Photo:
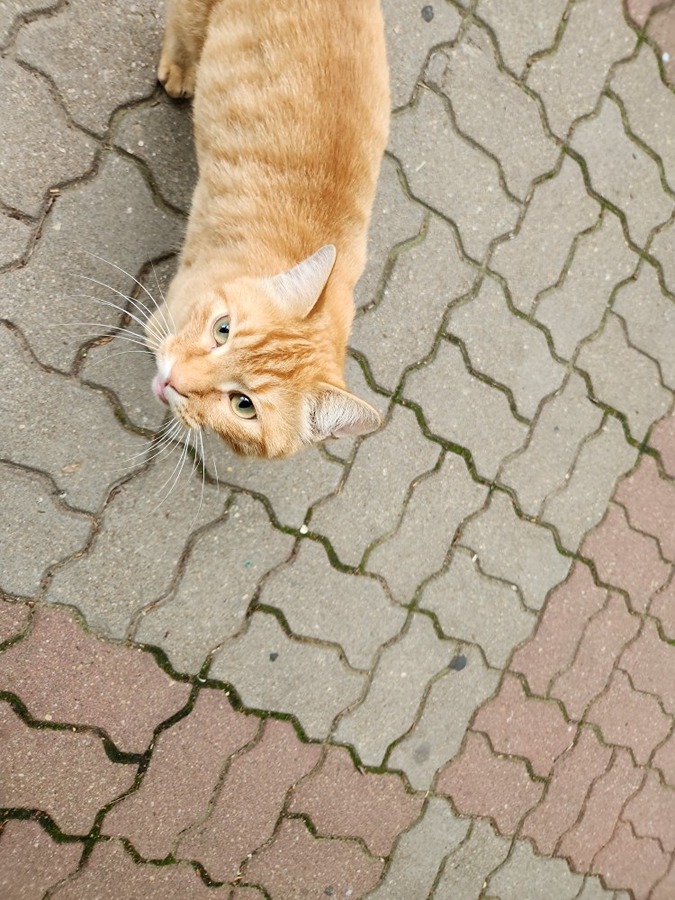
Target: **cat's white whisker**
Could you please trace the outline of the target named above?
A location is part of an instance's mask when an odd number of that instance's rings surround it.
[[[162,434],[158,432],[159,439],[155,438],[153,442],[151,442],[142,450],[128,457],[123,461],[127,463],[132,463],[132,466],[138,465],[138,462],[131,462],[152,453],[152,455],[147,457],[148,462],[155,454],[151,452],[161,447],[175,442],[175,439],[180,431],[180,423],[174,421],[171,425],[171,429]]]
[[[127,355],[132,353],[143,354],[148,357],[153,356],[148,349],[132,349],[130,350],[119,351],[112,354],[104,355],[97,359],[93,360],[88,360],[87,367],[89,370],[103,362],[110,361],[113,359],[122,355]]]
[[[153,509],[153,513],[157,511],[173,491],[180,478],[188,453],[189,441],[188,429],[186,427],[185,432],[185,441],[183,445],[183,450],[178,462],[167,479],[159,489],[157,493],[161,493],[169,482],[171,482],[168,492],[164,495],[157,506]]]
[[[83,337],[118,338],[128,340],[154,352],[159,348],[159,343],[155,346],[150,346],[150,341],[135,332],[131,331],[123,326],[94,322],[69,322],[67,323],[48,323],[46,327],[63,328],[73,328],[78,327],[99,329],[95,332],[86,332],[80,335]]]
[[[159,291],[163,306],[167,311],[170,317],[173,328],[173,332],[175,335],[178,331],[174,318],[172,313],[168,306],[159,281],[154,263],[151,260],[151,264],[157,288]],[[159,305],[155,299],[151,297],[155,305],[158,312],[162,317],[169,333],[172,333],[172,331],[164,315],[163,308]]]
[[[145,330],[149,331],[151,335],[160,341],[166,340],[167,335],[160,332],[158,328],[156,330],[149,327],[148,323],[124,307],[107,300],[89,294],[89,299],[119,311],[125,315],[128,316]],[[80,276],[105,287],[110,287],[100,282],[96,281],[85,276]],[[135,302],[130,298],[118,291],[114,292],[118,294],[133,303]]]

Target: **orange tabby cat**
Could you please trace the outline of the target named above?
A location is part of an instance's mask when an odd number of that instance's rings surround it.
[[[347,340],[353,315],[353,288],[365,265],[366,233],[389,120],[388,79],[381,13],[378,0],[171,0],[158,75],[171,97],[194,95],[194,127],[199,173],[180,264],[165,303],[149,322],[146,338],[156,354],[158,370],[153,389],[185,426],[214,429],[237,453],[279,458],[332,436],[366,434],[381,424],[377,411],[345,390],[343,372]]]

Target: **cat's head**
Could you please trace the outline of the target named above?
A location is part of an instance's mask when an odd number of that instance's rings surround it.
[[[380,415],[369,405],[344,389],[335,365],[334,337],[328,331],[325,311],[315,310],[335,262],[335,248],[329,244],[290,270],[274,277],[259,279],[244,278],[222,284],[212,271],[198,272],[195,267],[181,269],[172,284],[166,305],[156,312],[147,324],[146,337],[156,356],[158,372],[152,386],[158,398],[169,405],[176,419],[187,427],[206,427],[218,434],[238,454],[271,458],[289,456],[303,447],[333,437],[367,434],[380,426]]]

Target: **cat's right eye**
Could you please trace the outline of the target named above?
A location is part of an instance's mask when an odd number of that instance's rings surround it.
[[[213,335],[214,339],[218,345],[222,345],[227,341],[230,330],[230,316],[221,316],[215,323],[213,327]]]
[[[251,400],[246,395],[235,393],[231,395],[230,400],[231,406],[236,415],[241,418],[252,419],[257,417],[255,408]]]

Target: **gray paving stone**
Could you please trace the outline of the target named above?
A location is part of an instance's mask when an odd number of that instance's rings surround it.
[[[258,612],[253,615],[247,632],[234,640],[216,654],[209,675],[233,685],[246,707],[294,714],[310,738],[321,740],[328,736],[332,721],[338,713],[356,701],[365,685],[365,676],[347,668],[340,660],[337,649],[289,639],[274,616]]]
[[[451,102],[458,128],[499,159],[508,189],[521,200],[526,199],[532,180],[553,169],[560,153],[558,146],[545,132],[536,101],[505,73],[498,68],[493,45],[485,30],[472,25],[464,34],[461,41],[451,49],[440,53],[445,63],[444,71],[436,83]]]
[[[476,648],[470,647],[462,650],[461,656],[465,664],[461,670],[452,670],[433,683],[419,721],[411,732],[394,749],[388,760],[388,768],[403,770],[414,789],[423,791],[430,789],[435,773],[459,751],[462,740],[475,711],[497,689],[500,673],[486,668],[480,653]]]
[[[594,332],[600,324],[615,286],[633,272],[639,259],[630,249],[626,241],[618,218],[609,211],[604,211],[596,229],[580,237],[568,270],[565,274],[563,283],[548,290],[538,300],[534,314],[536,319],[546,325],[552,337],[556,353],[566,359],[571,359],[579,342]]]
[[[383,880],[377,888],[366,895],[371,900],[409,900],[413,897],[427,897],[445,857],[459,846],[465,837],[470,823],[454,815],[448,803],[441,798],[431,797],[428,802],[424,815],[413,827],[400,838],[394,850],[390,865]]]
[[[425,586],[418,605],[435,613],[443,631],[448,637],[477,644],[481,647],[490,665],[499,668],[504,668],[514,648],[525,640],[533,632],[536,622],[535,614],[524,608],[513,586],[488,577],[481,573],[473,559],[471,552],[458,547],[454,553],[448,570]]]
[[[323,547],[313,541],[303,540],[294,563],[271,575],[263,587],[258,602],[281,609],[293,634],[336,643],[342,648],[349,665],[359,669],[371,669],[376,650],[399,633],[405,622],[406,611],[391,604],[379,582],[366,576],[341,573],[330,565]]]
[[[364,765],[378,766],[382,763],[389,745],[407,731],[413,723],[425,691],[430,680],[448,667],[455,650],[453,643],[439,641],[428,616],[414,615],[407,632],[395,643],[385,649],[380,657],[371,683],[364,701],[341,719],[334,737],[336,741],[353,746]]]
[[[674,238],[675,224],[675,218],[668,225],[656,234],[650,246],[650,253],[658,259],[662,266],[665,283],[667,289],[671,294],[675,294],[675,242]]]
[[[27,266],[4,275],[0,296],[0,315],[12,321],[21,328],[41,362],[66,371],[70,370],[77,348],[91,336],[104,333],[122,318],[120,312],[98,302],[94,298],[124,306],[124,300],[114,290],[127,294],[134,288],[133,279],[113,267],[118,266],[135,276],[144,262],[174,249],[179,242],[183,224],[181,219],[158,209],[138,168],[115,153],[104,154],[99,172],[93,180],[70,188],[55,201],[44,223],[42,236]],[[111,285],[112,291],[85,280],[82,275]],[[109,263],[96,259],[92,254],[104,257]]]
[[[109,403],[100,393],[55,373],[47,373],[35,363],[21,345],[18,338],[8,327],[0,325],[0,357],[3,361],[3,389],[0,395],[0,418],[4,425],[0,432],[0,455],[3,459],[50,473],[68,505],[94,512],[101,506],[110,487],[128,472],[130,455],[141,451],[147,442],[120,427]]]
[[[650,234],[655,227],[666,222],[674,211],[674,199],[664,193],[657,164],[634,142],[627,135],[624,129],[619,108],[613,100],[604,97],[598,115],[581,123],[575,130],[571,142],[572,147],[583,156],[588,168],[592,188],[621,210],[625,214],[631,239],[640,246],[644,246]],[[640,184],[640,190],[636,192],[632,187]]]
[[[38,215],[44,205],[48,188],[79,177],[91,167],[97,146],[94,140],[69,125],[62,110],[55,101],[45,80],[35,73],[27,71],[9,59],[0,59],[0,77],[4,86],[0,98],[0,119],[3,123],[3,164],[0,168],[0,200],[9,206],[34,216]]]
[[[498,245],[491,258],[491,267],[507,279],[514,305],[523,312],[530,313],[537,294],[545,288],[555,284],[561,275],[573,240],[578,233],[592,226],[600,212],[600,206],[587,193],[580,168],[574,160],[566,156],[559,173],[553,178],[538,185],[529,203],[525,217],[517,233],[507,241]]]
[[[431,351],[444,313],[449,303],[466,294],[475,280],[476,275],[473,269],[462,261],[457,250],[452,229],[440,219],[432,217],[424,240],[403,251],[398,255],[379,304],[358,317],[354,324],[350,342],[352,347],[366,356],[376,382],[390,391],[394,391],[405,368],[427,356]],[[416,312],[412,328],[410,313],[412,296]]]
[[[538,0],[521,0],[517,3],[504,3],[499,0],[479,0],[475,12],[492,27],[497,37],[500,53],[505,65],[517,74],[521,73],[529,57],[533,54],[551,47],[554,43],[561,18],[567,4],[567,0],[548,0],[544,5]]]
[[[564,486],[583,440],[598,429],[602,420],[602,411],[589,400],[584,380],[573,372],[561,392],[545,404],[534,426],[530,441],[524,450],[506,463],[500,474],[500,479],[515,490],[521,508],[526,514],[535,517],[539,514],[544,501],[553,491]]]
[[[430,430],[435,434],[469,449],[479,475],[489,479],[494,478],[502,459],[524,444],[528,427],[514,418],[506,394],[468,374],[459,348],[443,340],[433,361],[408,375],[404,388],[404,396],[420,405]],[[480,416],[476,416],[476,410],[480,410]]]
[[[508,387],[513,395],[517,411],[526,418],[533,418],[542,399],[555,391],[561,386],[565,373],[563,366],[553,360],[543,333],[529,322],[512,314],[509,310],[503,288],[494,279],[485,278],[477,295],[469,302],[451,309],[447,331],[461,339],[467,350],[474,371],[487,375],[493,380]]]
[[[618,893],[605,889],[597,876],[586,876],[583,887],[575,900],[620,900]],[[627,894],[622,900],[629,900]]]
[[[613,307],[614,312],[621,316],[626,326],[629,340],[632,345],[658,362],[664,385],[675,390],[675,355],[672,350],[675,346],[675,303],[672,297],[667,297],[661,290],[655,268],[644,263],[636,281],[626,284],[618,291]]]
[[[496,835],[491,825],[487,820],[474,820],[471,825],[471,829],[466,840],[453,852],[448,857],[438,884],[432,896],[436,900],[474,900],[482,895],[487,876],[502,863],[509,851],[512,840]]]
[[[155,183],[164,199],[185,212],[189,211],[192,195],[197,179],[197,166],[192,135],[191,107],[181,104],[175,104],[163,92],[160,100],[144,106],[126,111],[123,115],[115,132],[115,144],[147,163]]]
[[[20,470],[5,464],[0,464],[0,483],[2,487],[2,517],[0,521],[0,589],[11,595],[33,596],[38,592],[42,575],[47,567],[82,548],[87,542],[92,526],[91,520],[84,515],[72,513],[57,505],[51,495],[51,487],[45,479],[25,470]]]
[[[496,163],[460,137],[455,131],[442,98],[428,89],[424,89],[413,107],[393,119],[389,146],[401,163],[412,192],[418,198],[456,223],[467,254],[480,261],[486,256],[490,240],[509,231],[516,225],[519,207],[505,195],[500,185]]]
[[[537,610],[541,609],[548,591],[564,579],[570,567],[570,560],[558,555],[552,535],[546,529],[517,517],[510,500],[505,494],[498,492],[493,495],[488,509],[465,527],[461,543],[475,551],[481,568],[486,574],[501,578],[518,586],[528,607]]]
[[[535,61],[527,76],[527,84],[541,96],[544,102],[550,126],[554,133],[563,139],[567,134],[570,126],[575,119],[592,111],[602,90],[611,64],[629,55],[636,43],[636,35],[628,26],[623,16],[621,0],[609,0],[601,5],[584,0],[573,5],[566,27],[556,51]]]
[[[576,551],[584,535],[601,520],[619,477],[632,467],[637,456],[637,450],[627,443],[621,424],[615,417],[607,417],[602,429],[583,444],[567,482],[561,489],[551,494],[544,504],[540,518],[555,525],[563,545],[572,552]]]
[[[661,386],[658,367],[655,362],[629,346],[619,319],[610,313],[601,334],[582,348],[576,364],[590,375],[595,395],[602,401],[626,415],[633,436],[637,441],[642,439],[650,425],[667,411],[672,401],[672,394]]]
[[[611,83],[611,88],[619,94],[623,103],[631,131],[659,155],[663,164],[666,178],[671,189],[675,191],[675,139],[672,133],[671,124],[675,115],[675,97],[672,92],[662,81],[656,56],[649,45],[643,44],[637,54],[631,61],[616,68]]]
[[[402,511],[404,499],[414,478],[431,470],[439,457],[440,447],[424,438],[419,429],[414,412],[396,405],[391,419],[386,427],[361,443],[345,485],[341,491],[321,505],[312,516],[310,530],[328,537],[341,563],[358,566],[368,545],[394,529]]]
[[[176,574],[178,564],[190,532],[221,516],[226,497],[208,484],[202,493],[202,480],[183,471],[180,481],[163,502],[172,482],[172,473],[180,457],[177,449],[169,458],[164,457],[123,486],[108,502],[96,539],[86,556],[72,561],[56,572],[47,592],[47,601],[76,605],[93,630],[112,638],[123,639],[133,616],[150,602],[164,596]]]
[[[19,20],[24,14],[35,13],[53,8],[58,5],[59,0],[4,0],[0,6],[0,46],[5,46],[15,26],[19,24]]]
[[[100,134],[105,132],[112,112],[119,106],[149,95],[154,90],[165,0],[137,0],[132,4],[102,0],[70,0],[55,16],[39,19],[24,26],[18,36],[16,46],[19,58],[52,78],[69,113],[78,124]]]
[[[200,535],[193,546],[175,590],[167,600],[149,610],[139,621],[134,639],[163,648],[176,670],[197,674],[209,652],[240,630],[244,623],[246,612],[257,586],[266,573],[286,560],[293,548],[294,538],[273,528],[261,503],[245,495],[238,495],[228,511],[226,519]]]
[[[20,259],[26,251],[33,232],[33,228],[28,223],[0,211],[0,267],[8,265]]]
[[[408,502],[403,518],[395,533],[376,547],[367,559],[367,569],[384,577],[395,599],[402,604],[411,602],[418,586],[422,581],[441,568],[448,552],[455,532],[467,516],[481,507],[487,497],[487,488],[474,482],[462,457],[447,454],[439,471],[417,483]],[[428,527],[433,522],[434,528]]]
[[[381,0],[385,21],[385,30],[390,68],[392,108],[396,109],[408,103],[430,49],[435,45],[455,40],[462,18],[451,5],[443,0],[433,4],[431,19],[422,15],[422,5],[416,0]]]
[[[574,900],[583,886],[583,876],[572,872],[567,862],[561,859],[544,858],[536,856],[529,841],[516,841],[510,856],[504,865],[493,875],[489,878],[487,890],[502,900],[521,900],[526,895],[529,900],[550,900],[554,897],[558,900]]]

